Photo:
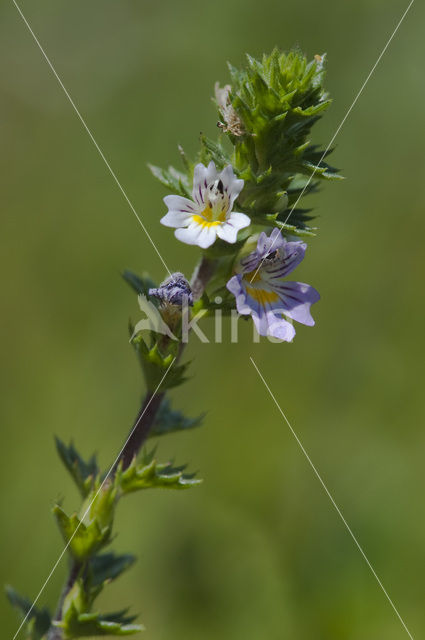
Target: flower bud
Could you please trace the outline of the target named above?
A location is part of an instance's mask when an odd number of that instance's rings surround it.
[[[153,288],[149,289],[149,295],[154,297],[161,301],[163,306],[171,305],[181,307],[186,303],[190,306],[193,306],[193,294],[189,283],[181,272],[176,272],[168,278],[157,288]]]

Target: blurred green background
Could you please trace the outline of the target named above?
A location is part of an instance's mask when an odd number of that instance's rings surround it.
[[[316,328],[299,327],[292,345],[252,344],[249,324],[242,326],[240,343],[215,345],[190,344],[193,380],[174,395],[175,404],[192,415],[209,410],[203,429],[162,440],[159,453],[198,468],[206,483],[190,492],[147,492],[127,499],[120,507],[115,548],[139,555],[138,565],[107,591],[100,604],[105,611],[130,604],[146,626],[149,640],[241,639],[393,640],[407,636],[247,358],[254,357],[412,633],[417,639],[425,634],[424,455],[424,203],[424,6],[416,2],[338,137],[333,161],[349,179],[329,185],[314,199],[320,230],[296,276],[320,289],[322,300],[315,308]],[[120,277],[121,269],[148,270],[159,281],[165,274],[162,266],[10,1],[0,6],[1,132],[1,373],[1,483],[2,525],[0,535],[1,579],[34,598],[63,547],[49,509],[62,496],[69,511],[78,506],[78,496],[54,452],[53,435],[73,440],[84,454],[97,450],[103,466],[111,463],[137,412],[142,382],[127,336],[127,318],[138,319],[137,300]],[[215,134],[216,113],[210,100],[215,80],[228,81],[226,61],[241,65],[245,51],[257,56],[277,45],[286,50],[297,43],[309,56],[328,51],[328,88],[336,101],[315,131],[315,141],[326,146],[408,3],[400,0],[327,1],[217,0],[211,4],[192,1],[22,0],[21,7],[169,265],[190,274],[198,250],[176,242],[171,231],[158,225],[164,192],[149,174],[145,163],[178,164],[177,142],[195,152],[200,131]],[[3,638],[11,638],[18,627],[15,612],[0,598]],[[64,561],[49,583],[41,602],[54,604],[65,573]]]

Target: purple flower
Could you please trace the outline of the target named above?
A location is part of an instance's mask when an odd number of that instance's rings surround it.
[[[172,195],[164,197],[164,202],[170,211],[160,220],[162,224],[176,229],[175,234],[176,238],[185,243],[198,246],[205,249],[212,245],[218,237],[229,243],[235,243],[239,229],[247,227],[250,223],[250,218],[243,213],[232,211],[233,204],[243,188],[244,180],[236,178],[231,165],[226,166],[219,174],[213,161],[206,167],[200,163],[195,166],[193,183],[192,200],[178,195]]]
[[[290,343],[295,335],[295,328],[285,317],[309,326],[314,326],[314,321],[310,313],[310,306],[321,298],[319,294],[312,286],[302,283],[283,280],[304,258],[307,245],[301,242],[289,242],[284,239],[279,230],[275,227],[269,237],[263,232],[260,234],[256,250],[240,261],[241,272],[231,278],[226,285],[229,291],[235,296],[237,311],[244,315],[251,314],[258,332],[262,336],[268,335]]]

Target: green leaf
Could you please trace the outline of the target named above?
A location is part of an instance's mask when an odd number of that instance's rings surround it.
[[[206,164],[213,160],[218,170],[222,169],[227,165],[231,163],[231,159],[227,151],[220,142],[215,142],[202,134],[201,137],[201,144],[200,161]]]
[[[316,169],[317,178],[303,192],[299,191],[296,196],[309,194],[316,188],[315,183],[320,180],[338,178],[338,170],[322,163],[322,156],[331,154],[331,149],[324,154],[317,145],[311,143],[311,129],[331,104],[323,85],[325,56],[316,56],[310,63],[301,52],[295,49],[286,54],[275,48],[270,55],[264,54],[261,61],[247,55],[247,66],[239,70],[229,65],[232,82],[229,98],[231,107],[244,125],[244,135],[235,136],[226,128],[225,132],[233,148],[231,162],[237,175],[245,181],[244,187],[238,199],[236,210],[244,212],[259,224],[266,226],[265,215],[275,213],[281,214],[296,201],[290,190],[294,182],[312,173],[319,162],[321,166]],[[223,147],[221,141],[217,144],[203,137],[200,158],[203,162],[212,159],[223,166],[224,158],[220,154]],[[282,229],[294,235],[311,235],[305,220],[294,212],[291,218],[292,229]],[[281,196],[287,192],[289,202],[284,204]]]
[[[108,553],[99,554],[92,557],[89,562],[89,569],[91,573],[93,586],[95,587],[115,579],[125,571],[132,566],[136,559],[135,555],[127,554],[118,555],[113,552]]]
[[[126,636],[141,632],[145,630],[144,625],[134,624],[127,624],[123,625],[118,622],[108,620],[94,614],[80,614],[78,621],[78,637],[89,636]]]
[[[189,198],[191,194],[191,189],[189,183],[189,179],[187,175],[179,172],[171,166],[166,170],[149,164],[148,166],[153,175],[170,191],[174,194],[178,194]]]
[[[116,612],[103,615],[99,615],[100,619],[105,620],[112,622],[118,622],[123,625],[128,625],[132,623],[138,617],[134,615],[127,615],[129,608]]]
[[[162,403],[158,412],[153,426],[149,434],[149,437],[163,435],[171,432],[187,430],[200,426],[205,414],[203,414],[195,418],[187,418],[182,412],[171,409],[171,405],[169,399],[165,398]]]
[[[153,457],[154,451],[149,454],[145,454],[142,463],[137,463],[135,459],[126,470],[122,472],[117,480],[124,494],[130,493],[138,490],[152,488],[181,489],[186,489],[200,484],[202,480],[194,478],[195,474],[185,474],[184,472],[186,465],[174,468],[171,462],[163,463],[158,463]]]
[[[27,628],[27,640],[40,640],[47,632],[51,625],[51,616],[49,612],[46,608],[40,609],[33,607],[31,601],[26,598],[19,595],[11,586],[7,585],[5,588],[6,594],[10,603],[20,614],[24,618],[29,612]]]
[[[123,611],[119,614],[102,615],[97,613],[85,612],[79,613],[74,603],[71,603],[65,614],[63,621],[54,625],[65,630],[66,638],[72,638],[98,636],[122,636],[131,635],[143,631],[144,627],[141,625],[122,623],[119,618],[123,619]]]
[[[309,220],[309,216],[305,216],[302,212],[298,218],[296,214],[298,210],[294,210],[291,214],[289,208],[285,213],[279,214],[266,214],[262,216],[257,216],[251,221],[256,225],[266,226],[270,228],[277,227],[281,230],[284,235],[303,237],[313,237],[316,235],[317,227],[310,227],[305,223]],[[296,221],[297,224],[291,224]],[[286,222],[287,220],[291,222]]]
[[[146,274],[139,276],[133,272],[129,270],[125,270],[122,274],[123,278],[137,294],[141,294],[147,297],[149,301],[158,306],[159,302],[158,302],[157,298],[149,296],[149,289],[157,287],[152,279]]]
[[[94,480],[99,471],[94,454],[86,463],[79,455],[72,442],[67,446],[57,437],[55,437],[56,446],[59,456],[75,482],[83,497],[86,497],[92,488]]]
[[[321,179],[332,180],[345,180],[344,176],[339,175],[334,169],[325,163],[321,163],[321,165],[316,165],[308,160],[304,159],[300,164],[300,171],[307,174],[314,174],[317,178]]]
[[[229,65],[232,85],[230,91],[226,96],[226,109],[231,111],[233,120],[242,124],[238,133],[230,126],[225,126],[216,142],[201,134],[201,147],[196,160],[206,165],[213,160],[218,170],[231,163],[237,177],[244,180],[244,187],[235,204],[235,210],[243,212],[263,226],[267,226],[264,216],[273,213],[281,214],[296,201],[298,196],[306,196],[317,188],[316,183],[325,180],[340,179],[338,170],[322,161],[334,150],[323,150],[311,141],[311,129],[331,105],[331,101],[324,87],[325,55],[315,57],[310,62],[298,48],[284,54],[276,48],[268,55],[264,54],[260,61],[248,55],[246,68],[237,69]],[[153,173],[170,192],[191,198],[191,189],[194,165],[182,154],[185,172],[180,173],[170,166],[167,170],[151,167]],[[313,235],[303,216],[294,212],[290,220],[292,228],[282,229],[292,235]],[[226,243],[218,241],[208,251],[208,256],[221,257],[227,249]],[[294,183],[311,176],[314,170],[316,179],[303,190],[294,191]],[[217,104],[222,117],[226,122],[226,116],[221,106]],[[283,203],[283,194],[287,194],[289,202]],[[226,135],[230,146],[223,144]]]
[[[273,226],[278,227],[284,234],[289,235],[294,235],[300,237],[312,237],[316,236],[316,232],[317,228],[312,228],[307,226],[299,227],[283,222],[278,219],[274,219]],[[289,219],[293,218],[291,216]]]
[[[138,354],[140,363],[143,370],[147,386],[150,391],[155,391],[160,384],[159,393],[180,385],[187,379],[186,375],[190,362],[179,364],[173,364],[178,351],[179,343],[176,341],[168,342],[168,354],[163,355],[159,347],[160,337],[151,348],[147,346],[141,334],[138,334],[133,338],[132,343]]]
[[[72,556],[80,562],[85,560],[104,546],[110,540],[111,526],[102,526],[95,518],[90,524],[86,525],[74,514],[69,518],[59,505],[55,505],[53,512],[65,542],[67,545],[69,542],[69,550]]]

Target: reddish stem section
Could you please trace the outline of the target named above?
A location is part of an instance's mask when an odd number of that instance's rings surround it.
[[[125,469],[130,465],[134,457],[136,457],[145,442],[154,423],[159,407],[166,392],[157,392],[156,394],[149,392],[146,396],[132,428],[130,434],[120,457],[115,466],[114,471],[120,462],[122,462],[122,468]]]

